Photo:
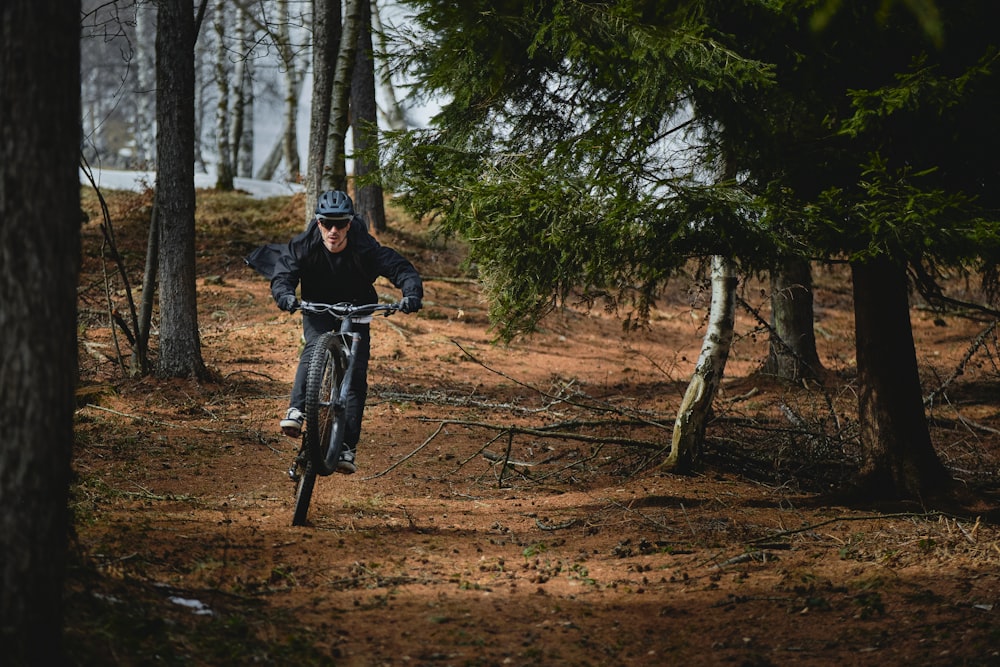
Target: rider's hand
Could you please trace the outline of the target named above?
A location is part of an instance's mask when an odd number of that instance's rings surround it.
[[[414,313],[420,310],[422,306],[422,302],[420,297],[412,296],[405,296],[400,303],[400,310],[404,313]]]
[[[279,308],[284,311],[291,313],[294,313],[299,307],[299,302],[294,294],[286,294],[277,298],[276,302]]]

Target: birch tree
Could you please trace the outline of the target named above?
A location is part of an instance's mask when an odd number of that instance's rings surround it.
[[[234,168],[232,159],[230,139],[230,115],[229,111],[230,91],[229,80],[230,72],[229,51],[226,44],[227,22],[227,0],[216,0],[214,8],[214,17],[213,24],[216,42],[215,79],[217,90],[215,131],[216,137],[216,152],[217,158],[216,189],[224,191],[233,191]]]
[[[729,259],[716,255],[711,258],[711,303],[707,329],[695,369],[677,412],[669,454],[662,464],[663,468],[673,470],[688,470],[699,456],[712,404],[725,370],[734,333],[737,272],[734,263]]]
[[[346,157],[346,137],[349,124],[349,106],[351,91],[351,82],[356,52],[358,35],[361,25],[361,4],[369,0],[345,0],[339,47],[333,84],[329,129],[323,168],[322,190],[347,190]]]
[[[236,61],[233,79],[235,84],[234,89],[231,119],[229,131],[229,143],[232,154],[231,163],[237,176],[248,178],[253,177],[254,126],[254,114],[255,92],[252,85],[253,71],[251,60],[255,49],[246,47],[254,43],[251,38],[253,31],[248,11],[244,7],[237,5],[237,16],[235,22],[235,41],[239,49],[239,55]]]
[[[137,155],[144,169],[155,164],[155,42],[156,20],[155,3],[136,3],[136,57],[135,61],[137,86],[136,92],[136,112],[134,120],[134,132]]]
[[[289,0],[276,0],[277,12],[276,40],[275,45],[282,60],[284,89],[284,131],[282,137],[282,153],[288,173],[288,178],[292,181],[298,181],[300,170],[300,158],[298,150],[297,123],[300,89],[302,76],[292,44],[290,25]]]

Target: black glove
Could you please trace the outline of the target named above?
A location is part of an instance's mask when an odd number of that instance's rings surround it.
[[[420,297],[412,296],[405,296],[400,303],[400,310],[404,313],[414,313],[420,310],[422,306],[422,302]]]
[[[299,307],[299,302],[294,294],[284,294],[276,299],[276,303],[281,310],[291,313],[294,313]]]

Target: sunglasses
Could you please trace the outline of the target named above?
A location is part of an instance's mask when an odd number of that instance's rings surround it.
[[[317,216],[317,223],[327,230],[334,227],[339,230],[347,227],[351,221],[350,218],[332,218],[321,216]]]

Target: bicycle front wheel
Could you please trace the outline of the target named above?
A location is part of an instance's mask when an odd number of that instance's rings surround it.
[[[341,404],[339,398],[346,370],[346,357],[339,334],[331,333],[323,334],[316,345],[309,361],[306,385],[305,413],[306,419],[306,444],[312,469],[317,474],[324,476],[332,474],[337,466],[343,446],[346,424],[346,406]]]
[[[296,501],[292,524],[294,526],[301,526],[306,525],[306,518],[315,483],[316,477],[312,464],[310,462],[301,473],[296,486]]]

